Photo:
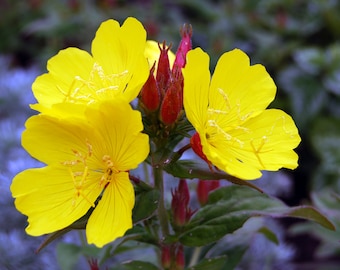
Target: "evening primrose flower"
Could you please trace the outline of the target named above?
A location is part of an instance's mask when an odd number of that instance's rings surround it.
[[[210,78],[209,65],[209,56],[199,48],[189,52],[187,56],[187,64],[183,70],[184,80],[184,106],[187,117],[196,131],[191,140],[193,150],[210,164],[232,175],[242,179],[249,180],[258,178],[262,175],[261,170],[275,171],[283,167],[293,169],[297,167],[298,156],[293,150],[300,142],[298,131],[291,117],[281,110],[275,109],[266,109],[275,97],[276,87],[270,76],[262,65],[250,65],[250,61],[247,55],[238,48],[222,55],[217,64],[212,78]]]
[[[30,118],[26,123],[26,129],[23,134],[22,139],[23,146],[33,157],[48,165],[41,168],[28,169],[15,176],[11,188],[16,208],[28,217],[29,226],[25,229],[29,235],[37,236],[57,231],[68,226],[86,214],[89,209],[93,209],[86,227],[86,234],[88,243],[92,243],[100,247],[123,235],[132,225],[132,211],[134,204],[134,190],[128,175],[128,171],[137,167],[147,156],[149,151],[148,136],[141,133],[143,129],[140,112],[133,110],[127,102],[107,101],[99,104],[97,108],[90,106],[86,109],[84,119],[72,117],[61,119],[42,114]]]
[[[106,21],[101,24],[92,43],[92,55],[85,51],[77,48],[69,48],[62,50],[55,56],[49,60],[47,66],[48,72],[38,77],[31,87],[38,103],[31,107],[41,112],[50,112],[54,104],[66,103],[81,104],[90,104],[101,100],[105,100],[115,98],[119,96],[129,102],[136,98],[141,88],[147,79],[149,74],[149,68],[147,60],[144,55],[146,43],[146,32],[143,26],[137,19],[131,17],[127,19],[121,27],[117,21],[111,19]]]

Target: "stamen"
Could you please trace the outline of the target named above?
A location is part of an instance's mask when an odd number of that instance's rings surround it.
[[[91,157],[92,156],[93,148],[90,142],[86,138],[86,142],[87,152],[85,154],[75,149],[71,149],[71,150],[75,157],[75,159],[61,162],[62,165],[67,166],[75,189],[75,197],[79,197],[80,196],[84,198],[92,207],[95,207],[94,202],[91,202],[84,193],[84,185],[87,177],[89,173],[89,169],[87,165],[87,158]],[[72,167],[77,165],[83,165],[84,167],[84,171],[72,171]],[[75,206],[76,200],[77,199],[74,199],[72,205]],[[80,181],[76,181],[78,177],[81,177]]]
[[[102,158],[102,160],[107,168],[105,172],[101,178],[100,182],[100,186],[105,188],[111,181],[113,173],[114,174],[119,173],[119,169],[118,171],[114,166],[114,164],[112,161],[110,156],[108,155],[104,155]]]
[[[259,162],[263,169],[264,168],[265,168],[264,164],[261,159],[259,154],[265,152],[261,152],[261,150],[264,145],[268,140],[268,137],[267,136],[263,136],[261,139],[261,141],[258,147],[255,147],[254,142],[254,141],[255,140],[251,139],[250,143],[253,149],[253,151]]]
[[[94,63],[94,64],[87,80],[79,76],[75,76],[72,81],[67,91],[65,91],[58,86],[57,87],[61,94],[64,95],[64,102],[83,102],[89,104],[95,101],[93,94],[99,95],[108,91],[117,90],[119,87],[119,83],[115,79],[125,76],[129,74],[128,70],[125,70],[120,73],[116,74],[110,74],[106,75],[102,67],[98,63]],[[96,78],[99,78],[102,84],[98,86],[98,82],[95,82]],[[89,89],[82,94],[80,93],[85,87]],[[79,86],[75,87],[77,83]]]
[[[210,126],[216,128],[217,132],[218,133],[223,135],[224,136],[226,140],[231,141],[231,140],[237,142],[241,148],[244,146],[244,142],[232,136],[228,133],[223,130],[216,122],[215,120],[208,120],[209,127]],[[208,135],[211,137],[213,137],[213,135],[211,134]]]
[[[74,166],[78,164],[78,161],[76,160],[71,160],[69,161],[65,161],[61,162],[62,165],[67,166]]]
[[[277,122],[281,121],[282,119],[282,128],[286,134],[290,135],[290,137],[294,137],[295,133],[289,130],[287,130],[286,125],[286,120],[285,116],[280,116],[282,117],[277,118],[274,125],[272,126],[271,133],[272,133],[276,126]]]
[[[229,99],[227,93],[225,93],[223,89],[219,88],[217,89],[218,91],[222,96],[225,102],[226,108],[228,111],[228,113],[231,109],[231,107]]]
[[[222,88],[218,88],[217,90],[222,97],[225,102],[225,110],[220,110],[212,108],[208,108],[208,113],[213,114],[221,114],[225,115],[230,114],[231,111],[234,110],[240,122],[241,123],[242,123],[248,119],[253,113],[254,112],[250,112],[244,115],[241,115],[241,105],[239,101],[237,101],[236,105],[233,107],[231,106],[230,101],[228,95]]]
[[[83,186],[88,175],[88,168],[86,165],[84,168],[84,172],[77,172],[73,173],[71,168],[69,168],[69,171],[74,185],[75,191],[75,196],[78,197],[80,196],[86,200],[91,206],[91,207],[95,207],[95,206],[94,202],[90,202],[92,201],[83,193],[84,186]],[[77,182],[76,177],[78,177],[80,176],[82,177],[80,181]],[[72,206],[75,206],[76,200],[77,199],[73,199]]]
[[[212,109],[214,108],[208,108],[208,113],[213,114],[221,114],[226,115],[229,113],[227,111]]]
[[[86,143],[88,150],[88,156],[90,157],[92,155],[93,149],[92,145],[89,143],[88,139],[86,139]]]
[[[104,155],[102,158],[103,161],[107,167],[113,167],[114,165],[112,161],[110,156],[108,155]]]

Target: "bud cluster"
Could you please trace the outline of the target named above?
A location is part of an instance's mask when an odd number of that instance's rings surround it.
[[[171,244],[169,245],[163,245],[161,248],[161,261],[163,269],[170,270],[183,270],[185,266],[185,263],[184,248],[182,244]]]
[[[166,126],[174,124],[180,117],[183,107],[183,80],[182,69],[186,63],[186,54],[192,47],[191,39],[192,33],[192,29],[190,25],[185,25],[181,30],[182,39],[178,48],[173,66],[171,69],[169,58],[169,52],[171,45],[167,47],[165,41],[161,44],[158,45],[160,51],[158,63],[156,72],[155,63],[151,68],[149,77],[142,89],[140,95],[140,103],[144,110],[149,114],[156,114],[158,119]]]

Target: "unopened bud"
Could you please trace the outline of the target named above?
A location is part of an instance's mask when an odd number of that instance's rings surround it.
[[[90,270],[99,270],[98,262],[97,259],[89,259],[88,264],[89,262]]]
[[[169,60],[168,53],[171,47],[171,46],[166,47],[165,40],[160,46],[159,44],[160,53],[157,70],[156,79],[157,85],[163,97],[163,94],[166,90],[167,89],[171,74],[170,68],[170,64]]]
[[[165,245],[161,247],[161,262],[164,269],[169,269],[171,265],[171,251],[170,246]]]
[[[181,69],[185,66],[186,62],[186,55],[188,51],[192,49],[192,43],[191,39],[192,35],[192,26],[187,24],[184,24],[180,31],[182,38],[179,45],[178,49],[176,53],[176,56],[172,71],[174,73],[178,72],[178,70],[181,71]]]
[[[179,270],[183,270],[185,266],[185,262],[184,251],[183,245],[179,245],[176,252],[176,268],[174,269]]]
[[[161,106],[160,113],[160,117],[162,122],[167,125],[170,125],[176,122],[176,121],[179,117],[183,107],[183,81],[181,80],[173,80],[175,81],[171,82],[169,87],[166,92],[163,100]]]
[[[172,200],[171,205],[173,216],[174,224],[177,226],[182,226],[186,224],[191,217],[193,213],[189,207],[188,208],[190,197],[189,189],[186,181],[184,180],[180,180],[177,188],[173,191],[172,192]]]
[[[220,182],[217,180],[199,180],[196,190],[199,203],[203,206],[204,205],[208,202],[208,196],[210,192],[216,189],[220,186]]]
[[[148,79],[145,83],[141,91],[140,100],[141,98],[141,103],[144,105],[145,109],[151,112],[155,111],[158,109],[160,102],[160,95],[159,91],[157,87],[156,81],[153,74],[154,72],[155,66],[154,64],[150,71],[150,74]]]

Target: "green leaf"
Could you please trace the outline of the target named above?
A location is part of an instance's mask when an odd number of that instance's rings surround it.
[[[329,187],[335,190],[340,190],[340,183],[338,180],[340,176],[339,166],[340,162],[340,132],[339,127],[340,123],[339,119],[331,117],[320,117],[314,121],[313,126],[311,130],[311,140],[313,149],[318,156],[320,160],[313,177],[312,186],[314,190],[321,190],[322,188]]]
[[[140,261],[130,261],[132,262],[125,263],[118,267],[110,268],[112,270],[137,270],[135,269],[142,270],[159,270],[159,268],[153,264],[149,263],[150,262]]]
[[[187,268],[187,270],[214,270],[225,269],[225,266],[228,261],[228,256],[219,256],[221,257],[209,258],[203,259],[203,260],[194,266]]]
[[[220,180],[224,179],[234,184],[243,186],[247,186],[257,190],[258,191],[262,192],[262,190],[249,182],[250,181],[245,181],[235,177],[227,174],[223,172],[214,171],[210,171],[207,166],[202,165],[202,163],[197,162],[190,160],[180,160],[173,163],[172,162],[164,166],[164,170],[175,177],[181,178],[192,179],[196,178],[203,180]],[[204,169],[205,166],[208,169]]]
[[[120,238],[120,239],[124,240],[121,243],[121,244],[126,242],[134,240],[140,242],[138,243],[142,243],[154,245],[158,246],[158,239],[156,239],[155,235],[153,235],[150,231],[145,229],[145,227],[140,224],[136,224],[138,225],[135,225],[130,229],[126,232],[124,237]]]
[[[209,195],[208,203],[196,213],[190,221],[184,228],[183,233],[179,237],[180,242],[188,246],[202,246],[217,241],[225,235],[232,233],[243,226],[246,220],[255,216],[286,217],[296,217],[314,221],[329,229],[334,230],[334,225],[328,219],[315,209],[309,206],[294,207],[290,208],[279,200],[245,187],[237,186],[228,186],[216,190]]]
[[[262,233],[266,238],[272,242],[277,245],[279,244],[279,241],[274,232],[267,228],[267,227],[263,227],[259,229],[258,232]]]
[[[290,67],[280,72],[278,76],[278,80],[282,88],[288,93],[289,97],[294,120],[298,123],[299,128],[303,130],[310,127],[307,125],[312,121],[327,103],[327,91],[322,91],[324,88],[321,81],[315,76],[311,76],[295,66],[294,67]]]
[[[319,240],[320,242],[316,250],[316,256],[319,258],[328,258],[333,256],[337,256],[340,252],[340,247],[339,243],[340,235],[340,203],[337,195],[335,194],[333,189],[324,189],[317,192],[313,192],[311,196],[313,204],[315,205],[332,220],[336,227],[336,231],[327,230],[323,227],[318,226],[314,223],[299,223],[295,225],[290,229],[289,233],[294,235],[301,234],[311,234],[315,238]]]
[[[60,243],[59,243],[57,247],[57,260],[59,265],[62,270],[71,270],[75,269],[75,266],[81,254],[81,247],[74,244]]]
[[[149,217],[154,213],[158,206],[158,202],[159,198],[160,195],[158,190],[152,189],[154,190],[146,191],[148,192],[143,192],[136,196],[136,201],[135,206],[133,210],[133,222],[136,223]]]

